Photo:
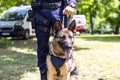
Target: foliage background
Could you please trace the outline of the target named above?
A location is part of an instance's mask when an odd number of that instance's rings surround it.
[[[78,0],[78,4],[76,12],[76,14],[82,14],[86,15],[87,21],[87,25],[85,25],[89,28],[87,28],[90,33],[91,31],[91,34],[94,34],[95,31],[99,31],[104,33],[104,32],[108,31],[112,31],[116,34],[119,34],[120,22],[120,0]],[[30,4],[32,0],[11,0],[13,1],[9,0],[0,0],[0,14],[1,16],[3,12],[10,7],[15,6],[21,5]]]

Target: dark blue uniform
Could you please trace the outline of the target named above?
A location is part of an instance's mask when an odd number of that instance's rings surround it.
[[[49,22],[50,23],[46,24],[40,19],[36,17],[35,18],[35,22],[36,26],[37,26],[35,30],[36,34],[38,47],[37,50],[38,64],[39,69],[40,67],[41,75],[46,75],[46,69],[47,71],[46,64],[46,56],[49,52],[49,47],[48,43],[50,35],[50,30],[53,26],[56,20],[61,20],[62,23],[63,17],[63,10],[66,5],[66,4],[71,6],[74,7],[76,6],[77,0],[68,0],[68,1],[66,0],[64,3],[64,0],[36,0],[36,2],[42,4],[53,3],[57,3],[59,6],[55,8],[44,8],[44,7],[40,9],[35,10],[35,14],[37,14],[43,17],[49,21]],[[48,29],[46,30],[48,31],[42,30],[42,27],[44,30],[44,27]],[[46,80],[48,79],[42,78],[40,79],[42,80]],[[67,25],[67,21],[65,21],[66,24],[64,25]],[[66,2],[68,3],[65,3]]]

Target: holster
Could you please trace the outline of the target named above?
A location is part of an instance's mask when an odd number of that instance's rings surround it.
[[[28,10],[28,13],[29,19],[31,22],[32,28],[34,29],[36,25],[35,26],[35,22],[34,18],[35,12],[32,10]]]
[[[40,10],[40,5],[39,7],[40,3],[32,2],[31,3],[31,8],[33,9],[29,10],[28,11],[29,21],[30,19],[31,23],[33,29],[36,28],[35,19],[35,11],[39,8]]]

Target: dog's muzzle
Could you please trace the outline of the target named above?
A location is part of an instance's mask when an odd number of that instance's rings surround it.
[[[65,43],[63,46],[65,50],[66,49],[71,50],[73,46],[73,45],[69,43]]]
[[[63,46],[64,52],[65,57],[68,59],[71,57],[73,45],[69,43],[65,43]]]

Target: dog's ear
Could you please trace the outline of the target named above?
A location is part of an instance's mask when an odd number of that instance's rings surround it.
[[[75,32],[76,22],[74,19],[70,24],[68,28],[68,30],[72,30],[70,31]]]
[[[62,24],[60,20],[57,20],[54,25],[54,34],[55,34],[60,30],[62,29]]]

